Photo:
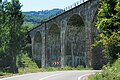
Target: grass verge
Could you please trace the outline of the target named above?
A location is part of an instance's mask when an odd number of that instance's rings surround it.
[[[89,76],[89,80],[120,80],[120,57],[118,60],[117,59],[115,63],[111,65],[107,65],[103,67],[103,71],[100,73],[94,74],[96,75]]]
[[[75,67],[77,68],[71,67],[65,66],[67,67],[61,68],[50,67],[46,68],[33,68],[27,67],[23,68],[19,68],[19,73],[15,74],[6,72],[0,72],[0,78],[9,77],[9,76],[18,75],[30,73],[41,72],[46,72],[59,71],[72,70],[90,70],[90,68],[85,68],[81,66]]]
[[[58,68],[60,67],[56,68],[54,67],[42,68],[38,68],[37,64],[27,55],[29,54],[22,54],[17,57],[17,61],[18,71],[20,73],[14,74],[6,72],[0,72],[0,78],[5,77],[16,75],[30,73],[41,72],[45,72],[58,71],[71,70],[88,70],[89,69],[90,71],[90,68],[85,68],[82,66],[75,67],[77,68],[67,66],[63,68]]]

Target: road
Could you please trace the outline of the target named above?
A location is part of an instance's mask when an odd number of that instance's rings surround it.
[[[73,71],[63,71],[49,72],[43,72],[33,73],[21,75],[11,77],[0,79],[1,80],[80,80],[81,78],[82,77],[88,74],[92,74],[97,72],[99,71],[93,70],[85,70],[81,71],[75,70]]]

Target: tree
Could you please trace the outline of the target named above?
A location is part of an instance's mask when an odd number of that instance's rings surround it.
[[[7,47],[8,39],[7,41],[8,37],[8,27],[7,29],[8,26],[7,21],[8,23],[8,18],[5,11],[5,6],[7,3],[7,1],[3,1],[5,2],[1,2],[0,5],[0,68],[3,69],[4,67],[8,67],[10,63],[10,58],[8,57],[9,55],[7,53]]]
[[[5,1],[0,3],[0,28],[1,26],[0,31],[0,61],[2,61],[7,58],[7,60],[9,60],[9,63],[12,65],[6,64],[4,65],[6,66],[1,65],[4,67],[10,66],[11,71],[14,73],[18,72],[16,64],[16,58],[17,54],[20,54],[22,50],[25,46],[26,42],[25,44],[26,40],[25,39],[26,35],[25,37],[27,30],[27,28],[22,26],[22,25],[24,21],[23,19],[24,17],[20,9],[21,9],[22,5],[20,4],[19,0],[11,0],[11,2],[7,2],[7,0]],[[3,63],[8,63],[8,61],[6,61]]]
[[[19,1],[20,0],[11,0],[11,2],[8,2],[6,6],[5,5],[6,10],[5,10],[7,14],[7,16],[9,20],[8,21],[8,26],[9,30],[8,33],[9,31],[8,38],[9,36],[8,43],[8,51],[11,56],[11,65],[10,68],[11,66],[11,71],[14,73],[18,72],[16,64],[16,55],[20,53],[22,45],[21,43],[23,43],[21,41],[22,37],[21,39],[22,29],[22,25],[24,21],[23,19],[24,17],[21,11],[20,10],[22,6]]]
[[[98,41],[94,44],[102,46],[104,50],[103,51],[108,54],[110,61],[112,62],[118,58],[118,53],[120,53],[120,0],[101,0],[100,3],[101,3],[101,7],[99,8],[97,20],[98,20],[96,26],[100,32],[99,36],[98,34],[99,41]]]

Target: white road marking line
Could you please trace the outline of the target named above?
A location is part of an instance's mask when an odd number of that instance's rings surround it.
[[[56,74],[44,77],[45,78],[38,79],[41,80],[42,80],[55,76],[62,74],[61,72],[60,74]]]
[[[83,77],[88,76],[96,73],[90,73],[88,74],[83,75],[77,78],[79,79],[77,80],[81,80]]]

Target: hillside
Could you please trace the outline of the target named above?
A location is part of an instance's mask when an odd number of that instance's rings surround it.
[[[35,11],[23,12],[25,15],[25,22],[39,23],[39,22],[49,19],[49,17],[50,17],[64,10],[60,9],[53,9],[51,10],[47,10],[39,11]]]

